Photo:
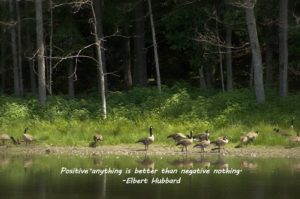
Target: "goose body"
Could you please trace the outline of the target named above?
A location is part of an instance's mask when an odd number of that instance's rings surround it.
[[[290,128],[293,129],[294,129],[294,122],[295,118],[294,117],[291,119],[291,123]]]
[[[215,150],[218,149],[219,153],[222,146],[224,150],[224,147],[229,141],[226,136],[222,136],[224,137],[220,137],[216,140],[211,142],[213,144],[217,146],[218,147],[211,150]]]
[[[289,142],[292,143],[299,143],[300,141],[300,133],[296,133],[298,134],[296,136],[292,136],[289,138]]]
[[[0,141],[2,141],[2,145],[4,145],[6,141],[11,139],[9,135],[7,134],[0,134]]]
[[[171,138],[176,142],[181,141],[179,140],[185,139],[188,137],[181,133],[174,133],[168,136],[167,137],[167,138]]]
[[[291,135],[288,133],[288,132],[280,130],[279,128],[274,128],[273,131],[278,134],[286,137],[289,136]]]
[[[244,145],[246,145],[253,141],[258,137],[259,133],[258,131],[253,131],[249,132],[246,134],[240,137],[240,144],[236,146],[235,147],[235,148],[239,148],[243,146]]]
[[[27,133],[28,128],[25,128],[23,135],[23,139],[26,144],[26,145],[30,143],[34,140],[33,136]]]
[[[10,137],[14,145],[20,145],[20,142],[18,138],[17,140],[12,136]]]
[[[210,141],[209,139],[205,139],[207,140],[203,140],[195,145],[194,144],[194,148],[201,148],[201,152],[205,152],[205,150],[204,149],[209,146],[211,142]]]
[[[207,129],[206,131],[200,134],[195,135],[193,138],[201,142],[201,141],[205,140],[209,140],[208,139],[210,135],[210,133]]]
[[[186,138],[181,140],[177,142],[176,146],[180,146],[184,147],[182,149],[182,152],[184,148],[185,148],[187,152],[187,147],[193,144],[193,139],[192,132],[191,130],[189,138]]]
[[[93,139],[95,142],[102,141],[103,141],[103,136],[100,134],[95,134],[93,137]]]
[[[154,135],[152,131],[153,127],[150,127],[150,135],[149,137],[143,138],[137,141],[136,143],[142,143],[145,147],[145,151],[147,151],[150,144],[152,144],[154,141]]]
[[[253,141],[254,140],[258,137],[259,133],[258,131],[250,131],[252,132],[248,132],[245,136],[247,136],[249,141]]]

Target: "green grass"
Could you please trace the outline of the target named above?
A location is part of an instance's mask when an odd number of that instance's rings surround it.
[[[238,143],[240,136],[249,131],[254,130],[260,130],[260,134],[254,145],[286,145],[287,141],[283,136],[275,135],[272,131],[274,127],[289,130],[290,120],[295,116],[295,130],[290,133],[295,134],[299,129],[300,123],[297,118],[300,118],[300,94],[294,94],[283,100],[278,97],[275,91],[267,91],[267,103],[263,105],[257,105],[252,91],[245,89],[237,90],[230,93],[222,93],[212,90],[201,90],[192,87],[186,88],[178,85],[171,88],[164,88],[162,94],[158,94],[156,88],[136,88],[126,92],[109,92],[107,97],[108,107],[108,120],[101,119],[100,100],[96,95],[80,96],[72,101],[62,96],[49,97],[46,106],[40,106],[32,96],[26,96],[22,99],[6,96],[0,96],[0,132],[4,132],[20,138],[25,127],[29,127],[29,133],[36,137],[39,144],[48,144],[62,146],[66,145],[73,146],[88,146],[94,133],[98,132],[104,135],[104,144],[113,145],[122,143],[126,144],[133,143],[139,138],[148,135],[149,125],[153,125],[156,138],[156,143],[172,145],[173,141],[166,139],[167,135],[173,132],[181,132],[188,134],[192,129],[196,134],[207,129],[212,131],[212,139],[222,135],[227,135],[232,142]]]

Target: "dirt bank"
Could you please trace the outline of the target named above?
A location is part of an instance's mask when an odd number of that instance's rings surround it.
[[[139,145],[131,145],[101,146],[96,147],[98,148],[82,147],[64,147],[48,146],[33,145],[29,146],[0,146],[0,154],[24,155],[29,154],[38,154],[61,155],[90,156],[111,155],[140,155],[145,153],[143,146]],[[281,146],[272,147],[252,146],[248,146],[250,147],[238,148],[238,149],[231,147],[226,148],[227,151],[221,151],[221,154],[225,156],[248,157],[269,157],[292,158],[300,158],[300,148],[298,147],[287,149]],[[150,155],[173,155],[184,154],[187,152],[181,152],[180,148],[170,146],[151,145],[147,154]],[[187,154],[196,156],[201,154],[199,149],[194,149],[190,148]],[[216,152],[213,152],[209,148],[205,154],[212,155],[216,155],[220,153]]]

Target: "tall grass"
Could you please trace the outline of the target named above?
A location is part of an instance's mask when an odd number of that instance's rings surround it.
[[[271,132],[274,127],[288,130],[291,118],[295,116],[295,130],[290,133],[295,134],[300,124],[296,118],[300,118],[300,94],[293,94],[282,101],[273,90],[267,92],[267,103],[257,106],[252,90],[243,89],[228,93],[222,93],[212,90],[205,90],[177,85],[171,88],[163,88],[162,94],[158,94],[157,90],[153,88],[137,88],[124,92],[109,92],[107,97],[108,107],[108,120],[102,120],[100,114],[100,99],[95,95],[79,97],[73,100],[69,100],[63,96],[49,97],[47,104],[42,106],[31,96],[27,96],[23,99],[6,96],[0,96],[0,132],[5,132],[16,137],[21,137],[24,128],[29,127],[30,133],[36,137],[38,143],[56,145],[87,146],[95,132],[103,133],[104,139],[103,144],[107,144],[134,143],[138,138],[148,135],[149,125],[153,125],[157,143],[172,145],[172,141],[165,138],[169,134],[175,132],[181,132],[188,134],[190,130],[199,133],[207,129],[212,131],[212,139],[222,135],[227,135],[232,142],[238,142],[241,135],[251,130],[260,130],[260,135],[254,144],[263,145],[286,145],[286,138]]]

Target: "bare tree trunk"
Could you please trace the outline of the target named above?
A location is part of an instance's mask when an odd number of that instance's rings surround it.
[[[34,70],[35,64],[35,60],[34,58],[32,59],[28,59],[28,63],[30,75],[30,80],[31,90],[32,94],[37,95],[37,90],[36,79],[35,68]],[[28,51],[26,56],[29,57],[31,57],[34,53],[34,43],[31,39],[31,33],[29,24],[27,24],[26,27],[26,43],[27,51]],[[25,2],[25,10],[29,9],[29,5],[30,6],[28,2]]]
[[[14,83],[14,93],[16,96],[20,96],[20,88],[19,75],[18,64],[17,49],[16,34],[15,25],[13,25],[9,28],[11,28],[11,43],[12,57],[13,65]],[[15,5],[16,1],[14,0],[10,0],[9,3],[9,7],[10,19],[13,24],[15,21],[14,17],[15,15]]]
[[[96,27],[97,25],[97,30],[98,38],[102,39],[103,37],[104,37],[102,21],[102,7],[104,4],[103,0],[93,0],[94,9],[97,22]],[[102,65],[104,74],[105,88],[107,91],[108,87],[108,79],[106,73],[107,75],[107,68],[104,44],[104,43],[103,39],[101,42],[101,49]],[[100,81],[99,83],[99,88],[101,88]]]
[[[36,76],[34,69],[35,71],[34,67],[35,69],[35,59],[30,60],[28,61],[29,63],[30,76],[30,80],[31,90],[34,95],[38,94],[37,93]]]
[[[251,48],[252,54],[252,60],[254,67],[254,84],[255,88],[256,100],[259,103],[264,103],[265,101],[264,87],[263,80],[263,68],[262,63],[261,52],[258,38],[257,34],[256,21],[254,13],[254,8],[252,7],[248,7],[246,8],[245,8],[247,24],[250,41]]]
[[[127,89],[131,88],[133,83],[132,80],[131,63],[131,53],[130,42],[130,38],[127,38],[125,44],[125,48],[126,56],[124,64],[124,79],[126,86]]]
[[[38,95],[40,103],[43,105],[46,103],[46,87],[45,68],[44,50],[45,51],[44,45],[43,32],[44,34],[43,25],[43,17],[42,4],[42,0],[35,0],[36,23],[37,45],[38,53],[37,52],[38,68],[38,87],[39,87],[38,91],[39,91]]]
[[[135,46],[135,55],[134,76],[134,81],[135,85],[144,86],[148,85],[147,84],[147,71],[146,62],[145,41],[145,27],[144,4],[144,0],[138,0],[138,2],[135,9],[135,40],[134,38]]]
[[[6,41],[5,43],[6,39],[5,34],[3,31],[1,35],[3,39],[1,43],[1,54],[0,71],[1,78],[0,95],[1,95],[5,93],[5,86],[6,88],[5,82],[6,78],[5,77],[5,66],[6,58],[5,60],[6,52]]]
[[[199,75],[200,87],[201,89],[205,89],[206,88],[206,84],[203,70],[204,68],[202,65],[200,69],[199,67]]]
[[[221,45],[218,45],[219,61],[220,72],[221,82],[222,90],[224,93],[225,89],[224,82],[223,65],[223,61],[222,50],[220,46]],[[219,34],[218,20],[218,16],[217,11],[216,9],[216,28],[217,38],[220,39]]]
[[[68,69],[68,95],[70,99],[73,99],[75,97],[74,84],[74,69],[73,60],[72,58],[69,62]]]
[[[53,72],[52,71],[52,63],[53,47],[53,2],[54,1],[50,0],[50,28],[49,45],[49,54],[50,60],[49,58],[48,72],[47,70],[48,76],[48,91],[51,96],[53,91],[52,84],[53,84],[52,79],[53,79],[52,76]]]
[[[154,54],[156,70],[156,76],[157,86],[160,94],[161,92],[161,82],[160,71],[159,60],[157,46],[156,35],[154,22],[153,17],[152,9],[151,0],[148,0],[148,4],[149,10],[150,19],[152,34],[153,46],[154,50]]]
[[[232,29],[229,25],[227,26],[226,27],[226,59],[227,83],[227,91],[231,92],[233,89],[233,80],[232,63],[232,49],[231,51],[232,45]]]
[[[212,88],[213,86],[213,75],[214,77],[213,73],[213,69],[212,66],[206,66],[205,69],[206,87],[208,88]]]
[[[254,64],[252,60],[251,59],[251,64],[249,74],[249,87],[252,88],[253,88],[254,80]]]
[[[271,42],[272,41],[268,41],[267,43],[266,52],[266,85],[269,87],[271,87],[273,83],[273,48]]]
[[[288,95],[288,41],[288,0],[280,0],[279,13],[279,73],[280,95],[280,96],[284,97]]]
[[[93,2],[91,2],[91,8],[93,15],[94,22],[93,27],[94,31],[95,41],[97,53],[97,58],[98,62],[97,65],[98,73],[100,81],[100,93],[102,101],[102,115],[103,119],[106,119],[107,117],[106,97],[105,92],[105,76],[103,68],[102,52],[101,50],[102,46],[102,42],[101,38],[98,37],[99,35],[97,27],[98,21],[97,23],[98,18],[96,16],[94,8]]]
[[[19,83],[20,95],[23,95],[24,93],[23,78],[23,74],[22,57],[22,42],[21,29],[21,25],[20,8],[20,1],[18,1],[16,2],[16,6],[17,22],[18,20],[17,27],[17,33],[18,37],[17,41],[18,45],[18,52],[17,50],[18,56],[18,65]]]

